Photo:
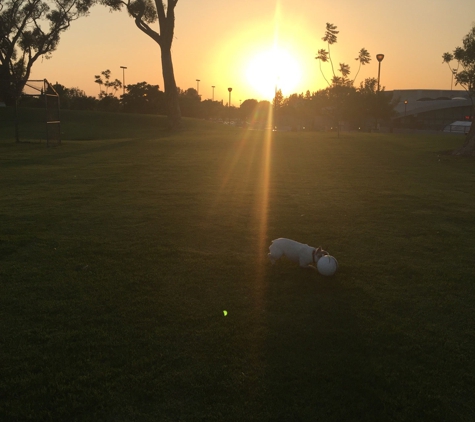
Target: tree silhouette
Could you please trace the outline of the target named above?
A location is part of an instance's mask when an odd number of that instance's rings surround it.
[[[453,152],[456,155],[475,155],[475,125],[473,122],[475,114],[475,108],[473,98],[475,95],[475,25],[473,25],[468,34],[463,39],[463,47],[456,47],[453,53],[445,53],[442,55],[443,63],[447,63],[450,69],[450,63],[454,58],[458,64],[458,68],[453,70],[456,82],[456,84],[460,84],[469,94],[470,99],[472,103],[472,125],[463,146]]]
[[[21,92],[30,76],[33,65],[40,57],[49,58],[59,43],[61,34],[68,29],[73,21],[88,14],[88,10],[95,0],[55,0],[54,2],[46,0],[0,0],[0,96],[8,105],[12,105]]]
[[[93,81],[99,85],[99,97],[100,97],[103,91],[102,90],[102,86],[104,83],[103,79],[102,79],[101,75],[94,75],[95,81]]]
[[[357,61],[359,61],[359,65],[358,70],[353,81],[354,82],[360,71],[361,67],[367,64],[371,61],[370,53],[364,48],[362,48],[359,53],[357,58],[354,59]]]
[[[255,99],[247,99],[240,104],[240,109],[241,119],[243,120],[251,119],[256,110],[258,103],[259,102]]]
[[[99,84],[100,89],[99,94],[99,99],[110,95],[115,96],[118,89],[122,88],[122,83],[120,80],[116,79],[113,81],[110,80],[111,75],[111,71],[108,69],[101,72],[101,75],[94,75],[95,83]],[[114,94],[109,94],[109,88],[113,88]],[[102,85],[106,86],[106,91],[102,90]]]
[[[136,26],[159,45],[161,53],[162,70],[169,123],[171,129],[178,129],[181,125],[181,113],[179,103],[178,93],[175,79],[172,59],[171,48],[174,36],[175,20],[175,10],[178,0],[167,0],[166,4],[160,0],[100,0],[101,3],[109,7],[113,10],[120,10],[125,7],[130,16],[134,19]],[[158,21],[158,30],[154,30],[150,25]]]
[[[332,69],[333,74],[335,77],[335,73],[332,59],[331,58],[330,47],[331,45],[336,43],[337,41],[337,34],[340,32],[336,30],[338,28],[334,25],[329,23],[326,23],[326,29],[324,37],[321,39],[326,42],[327,42],[328,52],[328,56]]]
[[[153,113],[158,113],[160,114],[165,112],[165,96],[164,92],[160,91],[158,85],[151,85],[145,82],[140,82],[140,83],[128,85],[126,87],[126,92],[122,97],[122,104],[125,112],[146,113],[152,114]]]
[[[328,52],[325,50],[323,49],[319,49],[316,58],[319,62],[319,68],[322,75],[328,85],[332,85],[330,83],[326,78],[324,73],[322,69],[321,63],[325,63],[329,61]]]
[[[371,59],[369,52],[364,48],[361,49],[358,56],[355,60],[359,61],[359,67],[354,79],[350,81],[348,77],[351,73],[349,64],[344,63],[340,63],[338,70],[341,76],[339,76],[335,73],[335,69],[331,55],[331,46],[337,43],[337,33],[338,35],[337,26],[327,22],[325,33],[323,39],[327,44],[327,50],[323,49],[319,49],[315,58],[319,61],[319,68],[323,77],[329,86],[334,85],[352,85],[356,79],[362,66],[369,63]],[[333,76],[331,81],[332,83],[329,82],[324,73],[322,67],[322,63],[326,63],[329,62],[331,66]]]

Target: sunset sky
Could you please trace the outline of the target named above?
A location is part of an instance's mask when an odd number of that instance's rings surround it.
[[[214,84],[214,99],[228,101],[228,87],[232,87],[232,105],[239,105],[239,100],[254,98],[259,100],[271,99],[276,85],[287,95],[325,88],[326,84],[319,71],[316,52],[327,45],[322,40],[327,22],[335,24],[340,32],[337,44],[332,46],[332,56],[336,65],[341,62],[351,65],[353,77],[357,70],[356,56],[363,46],[370,52],[373,61],[361,69],[355,85],[369,77],[377,77],[378,69],[376,54],[382,53],[386,56],[381,64],[381,85],[387,89],[451,89],[451,77],[448,67],[442,64],[442,54],[459,46],[475,21],[475,11],[472,0],[400,0],[396,2],[369,0],[340,0],[336,2],[309,0],[180,0],[176,8],[175,38],[172,50],[177,84],[181,89],[197,88],[196,79],[200,79],[199,92],[203,99],[211,99]],[[69,30],[63,34],[58,48],[49,60],[39,60],[33,69],[32,79],[47,79],[51,82],[82,89],[89,95],[97,96],[100,87],[94,83],[94,76],[107,69],[111,70],[113,79],[122,80],[122,66],[126,66],[125,77],[126,85],[144,81],[163,88],[159,46],[147,36],[138,30],[126,12],[110,12],[102,6],[95,6],[88,17],[75,21]],[[326,65],[327,79],[331,77],[330,66]]]

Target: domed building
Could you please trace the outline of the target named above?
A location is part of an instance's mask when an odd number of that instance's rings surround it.
[[[394,109],[397,114],[392,120],[393,128],[423,129],[428,130],[436,130],[443,131],[446,127],[451,125],[455,122],[471,122],[473,119],[473,103],[475,99],[470,97],[467,91],[455,90],[396,90],[387,92],[393,94],[393,101],[397,104]]]

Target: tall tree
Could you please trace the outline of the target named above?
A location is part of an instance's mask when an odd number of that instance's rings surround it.
[[[113,10],[120,10],[124,7],[133,19],[137,27],[157,43],[160,47],[161,53],[162,70],[167,107],[167,113],[171,129],[178,129],[181,125],[181,113],[179,103],[179,98],[174,73],[171,50],[172,43],[174,35],[175,21],[175,10],[178,0],[167,0],[166,4],[160,0],[99,0],[105,5],[109,7]],[[158,20],[158,32],[150,26]]]
[[[30,76],[33,65],[40,57],[49,58],[59,43],[61,34],[68,29],[73,21],[88,14],[88,10],[95,0],[0,0],[0,96],[8,105],[12,105],[17,97],[22,91],[26,82]]]
[[[456,47],[453,53],[443,53],[443,63],[451,64],[450,63],[454,58],[458,63],[458,68],[453,70],[456,82],[456,84],[460,84],[469,94],[472,104],[472,122],[470,130],[462,147],[452,152],[456,155],[475,155],[475,126],[474,122],[475,118],[475,108],[473,98],[475,95],[475,25],[473,25],[468,34],[462,39],[463,47]]]

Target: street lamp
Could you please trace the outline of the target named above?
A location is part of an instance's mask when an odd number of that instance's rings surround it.
[[[123,95],[125,95],[125,69],[126,69],[128,68],[124,66],[120,66],[121,69],[122,67],[123,73]]]
[[[197,93],[199,96],[199,84],[200,80],[198,79],[196,79],[197,85]]]
[[[214,101],[214,92],[215,86],[212,86],[212,101]]]
[[[381,62],[384,58],[384,54],[377,54],[376,57],[379,63],[378,68],[378,93],[380,90],[380,74]]]
[[[378,67],[378,86],[377,90],[378,94],[377,99],[379,104],[380,97],[379,99],[380,87],[380,76],[381,62],[384,58],[384,54],[377,54],[376,56],[376,60],[377,58],[379,64]],[[376,130],[380,131],[379,130],[379,126],[378,117],[377,114],[375,119],[376,121]]]
[[[230,123],[230,118],[231,108],[230,110],[231,104],[231,95],[232,89],[230,86],[228,89],[229,94],[228,111],[228,120]]]

